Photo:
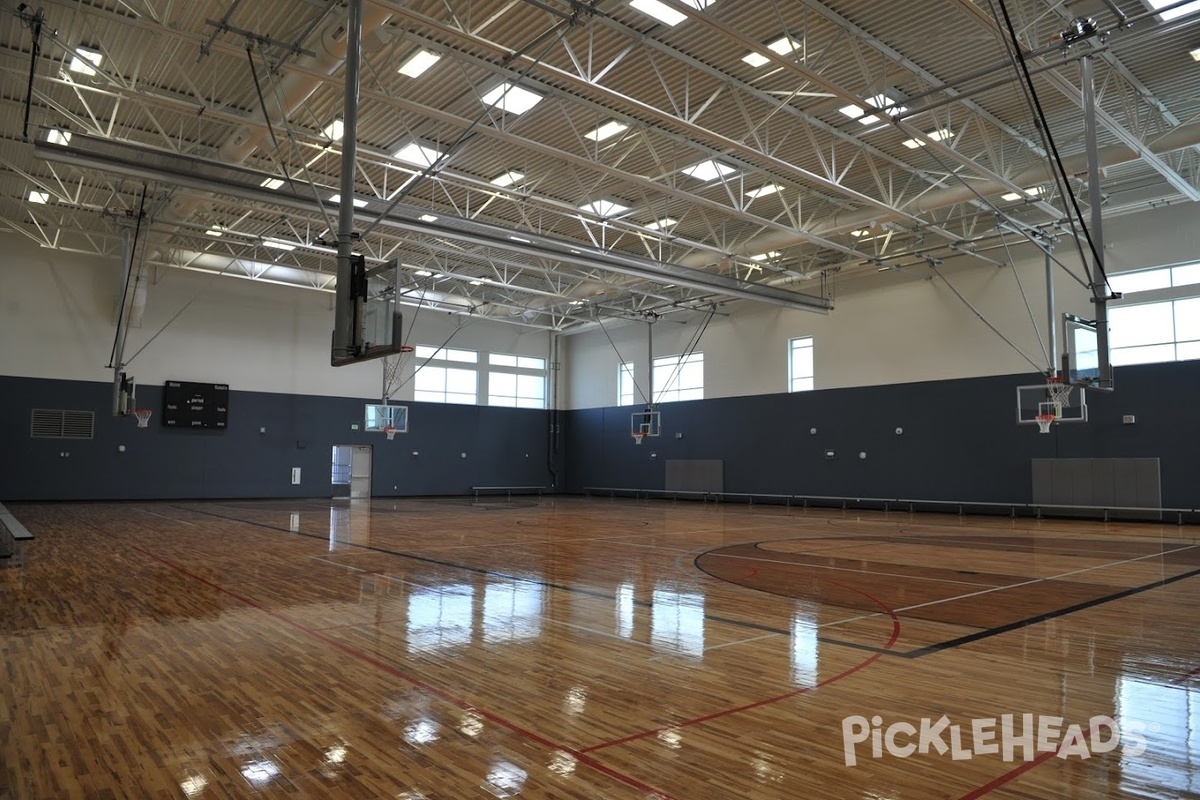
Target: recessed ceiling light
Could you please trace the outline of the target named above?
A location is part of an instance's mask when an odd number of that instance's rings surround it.
[[[767,44],[767,49],[782,56],[787,56],[799,49],[801,45],[799,41],[788,35],[784,35]],[[756,52],[752,52],[741,58],[744,62],[756,68],[771,63],[769,58]]]
[[[750,198],[755,199],[762,197],[771,195],[782,191],[782,187],[776,184],[768,184],[746,192],[745,195]]]
[[[438,218],[437,216],[430,214],[422,214],[419,218],[420,221],[425,222],[432,222],[437,220]]]
[[[678,220],[668,217],[664,217],[647,223],[646,222],[645,227],[652,230],[660,230],[668,228],[678,224]]]
[[[426,168],[434,164],[443,157],[444,152],[433,146],[414,141],[409,141],[393,153],[392,157],[397,160],[411,165]]]
[[[1200,47],[1195,48],[1191,50],[1190,49],[1189,54],[1194,61],[1200,61]]]
[[[101,64],[103,56],[99,51],[89,48],[80,46],[75,48],[72,58],[69,64],[70,70],[81,74],[91,76],[96,74],[96,68]]]
[[[615,216],[630,210],[631,207],[616,200],[602,198],[597,200],[592,201],[579,206],[580,209],[604,218]]]
[[[55,128],[51,128],[47,136],[47,141],[52,144],[65,145],[69,144],[71,137],[71,132]]]
[[[368,206],[368,201],[364,199],[355,197],[352,201],[354,206],[358,208],[362,208]],[[341,199],[340,193],[332,195],[329,199],[329,202],[336,205],[340,205]]]
[[[878,121],[878,117],[874,115],[867,115],[863,109],[856,105],[852,104],[839,108],[838,111],[849,118],[857,120],[863,124],[868,125]]]
[[[1200,10],[1200,2],[1191,2],[1164,12],[1158,15],[1162,21],[1169,21]],[[1146,0],[1153,10],[1157,10],[1175,4],[1178,0]]]
[[[502,111],[520,115],[530,110],[543,99],[542,95],[511,82],[505,82],[484,94],[480,100],[486,104],[497,108]]]
[[[631,0],[630,7],[650,16],[662,23],[672,27],[687,19],[686,15],[656,0]]]
[[[522,172],[515,170],[509,170],[497,176],[491,180],[491,184],[501,187],[509,187],[523,180],[525,176]]]
[[[217,238],[223,236],[224,226],[213,224],[210,228],[205,231],[206,235]]]
[[[886,95],[881,93],[867,99],[867,103],[877,109],[883,110],[889,116],[895,117],[908,111],[906,107],[897,103]]]
[[[272,190],[277,190],[284,184],[284,180],[276,178],[266,178],[260,184],[260,186]]]
[[[585,137],[594,141],[599,142],[617,135],[628,129],[628,124],[612,120],[585,134]]]
[[[776,259],[781,256],[781,252],[772,250],[765,253],[749,256],[750,260],[761,262],[764,261]]]
[[[342,119],[338,118],[333,120],[322,129],[322,134],[331,141],[339,141],[343,138],[344,132],[344,123]]]
[[[682,170],[683,174],[706,183],[736,172],[736,168],[713,159],[711,159],[691,166]]]
[[[953,137],[953,133],[948,129],[939,129],[925,134],[928,139],[935,141],[942,141]],[[909,149],[915,149],[926,146],[927,142],[923,139],[912,138],[901,143]]]
[[[398,72],[409,77],[414,78],[420,77],[425,72],[440,60],[441,55],[424,49],[420,49],[415,53],[400,66]]]
[[[292,251],[296,249],[296,245],[279,240],[266,238],[262,240],[262,244],[266,247],[286,251]]]
[[[1045,192],[1042,187],[1038,186],[1039,187],[1031,187],[1023,190],[1024,196],[1029,197],[1036,197],[1041,195]],[[1006,201],[1014,201],[1022,199],[1022,194],[1015,192],[1010,192],[1002,195],[1002,199]]]
[[[28,201],[37,204],[47,204],[50,196],[48,192],[35,190],[31,190],[28,195]]]

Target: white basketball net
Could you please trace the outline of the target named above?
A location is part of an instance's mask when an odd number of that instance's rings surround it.
[[[386,404],[399,389],[403,382],[408,364],[412,361],[413,351],[387,356],[382,359],[383,367],[382,401]]]
[[[148,409],[138,409],[133,412],[136,418],[138,428],[147,428],[149,424],[149,421],[152,415],[152,411]]]
[[[1037,415],[1035,419],[1039,427],[1039,433],[1049,433],[1051,426],[1058,418],[1053,415]]]
[[[393,426],[388,426],[383,429],[388,441],[393,440],[398,430]]]
[[[1068,405],[1070,397],[1073,387],[1060,379],[1054,378],[1047,378],[1047,392],[1050,401],[1056,404],[1060,409]]]

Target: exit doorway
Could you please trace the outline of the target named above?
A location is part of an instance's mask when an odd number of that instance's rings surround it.
[[[366,499],[371,497],[372,462],[373,448],[368,445],[333,445],[332,450],[331,481],[332,485],[332,496],[336,498]]]

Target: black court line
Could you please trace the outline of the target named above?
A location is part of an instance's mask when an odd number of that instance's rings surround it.
[[[818,636],[818,641],[908,659],[915,659],[1053,619],[1168,585],[1200,574],[1200,567],[1192,571],[1124,590],[992,628],[984,629],[956,638],[907,651],[888,650],[866,645]],[[786,596],[731,581],[712,574],[696,563],[705,553],[700,553],[693,562],[696,569],[713,578],[733,585],[778,596]],[[754,623],[740,623],[747,627],[754,627]],[[897,612],[901,617],[904,612]]]

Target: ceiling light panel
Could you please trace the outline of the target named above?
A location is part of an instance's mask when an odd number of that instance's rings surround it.
[[[338,118],[333,120],[322,129],[322,133],[327,140],[334,141],[339,141],[343,138],[344,132],[344,123],[342,119]]]
[[[266,247],[283,251],[292,251],[296,249],[296,245],[291,243],[275,239],[263,239],[262,244]]]
[[[581,205],[580,209],[604,218],[612,217],[623,213],[629,211],[631,207],[618,200],[603,198]]]
[[[1200,1],[1185,4],[1162,13],[1158,15],[1164,23],[1180,17],[1200,11]],[[1146,0],[1153,10],[1157,10],[1177,4],[1178,0]]]
[[[507,187],[512,186],[522,181],[525,177],[524,173],[517,170],[508,170],[489,181],[493,184],[500,187]]]
[[[785,57],[800,49],[800,42],[789,35],[784,35],[770,42],[766,46],[770,51]],[[756,68],[771,63],[769,58],[757,52],[751,52],[742,58],[742,61]]]
[[[924,135],[931,141],[942,141],[947,140],[953,137],[953,132],[948,129],[938,129]],[[904,146],[910,149],[915,149],[926,146],[928,142],[923,139],[913,138],[901,142]]]
[[[411,78],[418,78],[431,68],[441,59],[441,55],[421,48],[402,64],[398,70],[399,73]]]
[[[781,192],[783,187],[776,184],[768,184],[757,188],[750,190],[745,193],[747,198],[756,199]]]
[[[69,65],[69,70],[88,76],[92,76],[96,74],[96,68],[102,63],[103,57],[99,51],[90,48],[82,47],[76,47]]]
[[[65,145],[69,144],[72,135],[69,131],[53,128],[48,132],[47,141],[52,144]]]
[[[48,204],[50,194],[47,192],[35,190],[31,190],[28,195],[28,201],[37,204]]]
[[[683,169],[683,174],[706,183],[729,175],[738,172],[736,168],[714,159],[710,159]]]
[[[651,230],[664,230],[678,224],[678,220],[670,217],[663,217],[645,224],[645,227]]]
[[[485,104],[495,107],[504,112],[520,115],[530,110],[540,102],[545,97],[538,93],[511,82],[501,84],[484,94],[481,99]]]
[[[585,134],[585,138],[598,142],[603,141],[619,134],[628,129],[628,124],[612,120],[601,125]]]
[[[415,141],[409,141],[392,153],[392,157],[398,161],[418,167],[425,168],[431,166],[444,156],[444,152],[434,146]]]
[[[367,206],[369,202],[365,199],[359,198],[352,198],[353,205],[358,208],[363,208]],[[340,205],[341,199],[340,192],[331,196],[329,199],[330,204]]]
[[[285,180],[276,178],[267,178],[260,183],[261,187],[271,190],[276,190],[283,186]]]

